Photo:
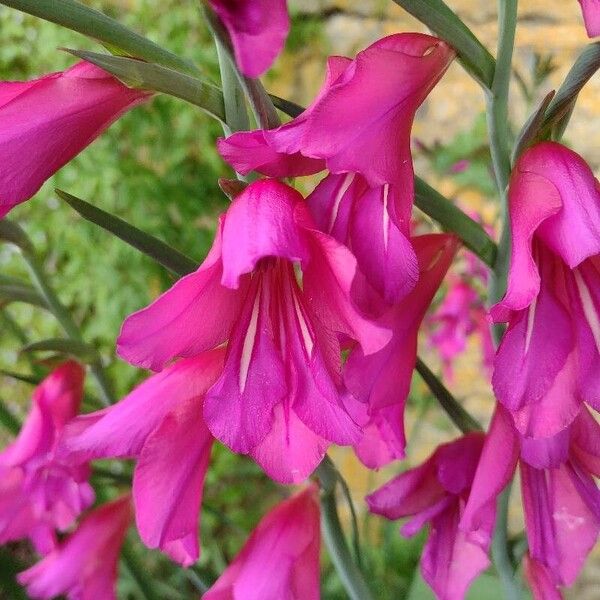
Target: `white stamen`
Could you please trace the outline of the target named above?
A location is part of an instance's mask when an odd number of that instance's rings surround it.
[[[530,304],[527,319],[527,326],[526,333],[525,348],[524,352],[527,353],[532,337],[538,298],[539,297],[535,296]]]
[[[389,184],[385,184],[383,187],[383,234],[384,248],[387,252],[389,237],[389,223],[388,202],[389,188]]]
[[[340,205],[343,198],[353,181],[355,177],[355,173],[348,173],[340,186],[335,198],[330,217],[329,227],[328,232],[331,233],[337,219]]]
[[[245,389],[252,353],[256,338],[258,318],[259,308],[260,294],[257,293],[249,324],[244,341],[240,360],[239,379],[239,385],[240,393],[243,393]]]
[[[297,315],[304,344],[307,351],[308,356],[311,357],[314,344],[305,318],[296,295],[292,294],[293,297],[295,310]]]
[[[598,352],[600,352],[600,320],[594,305],[594,302],[589,289],[579,271],[576,268],[573,272],[582,304],[584,314],[591,330]]]

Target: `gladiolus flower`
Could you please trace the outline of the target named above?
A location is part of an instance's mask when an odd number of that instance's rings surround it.
[[[230,35],[237,64],[240,70],[244,75],[254,78],[259,76],[267,70],[282,50],[290,28],[290,23],[286,0],[208,0],[210,5],[218,16]]]
[[[75,532],[70,535],[54,550],[34,566],[18,575],[18,582],[27,587],[28,594],[37,600],[48,600],[63,594],[70,600],[116,600],[115,587],[120,550],[132,517],[130,496],[124,497],[95,509],[84,517]]]
[[[582,10],[586,28],[589,38],[600,35],[600,0],[579,0]]]
[[[600,426],[585,407],[571,425],[553,437],[540,439],[524,438],[518,434],[507,411],[498,405],[487,436],[470,494],[460,525],[461,530],[470,535],[488,535],[487,529],[481,532],[482,520],[486,518],[488,504],[496,499],[512,478],[518,463],[520,469],[522,495],[530,557],[545,571],[537,570],[538,584],[543,585],[542,577],[549,577],[554,586],[571,585],[580,571],[587,556],[594,546],[600,531],[600,493],[593,478],[600,476]]]
[[[422,555],[421,568],[424,579],[431,587],[439,600],[462,600],[470,584],[490,563],[488,558],[489,542],[495,525],[495,504],[492,500],[482,507],[481,526],[486,535],[470,536],[457,529],[471,488],[484,440],[484,434],[472,433],[447,444],[441,445],[424,464],[400,474],[367,498],[369,510],[392,520],[412,516],[411,520],[404,524],[401,530],[402,535],[409,537],[416,534],[425,524],[430,523],[430,533]]]
[[[78,412],[82,397],[85,372],[79,364],[69,361],[55,369],[34,391],[32,408],[16,440],[0,454],[0,544],[29,537],[39,552],[48,553],[55,544],[54,529],[64,530],[72,524],[78,515],[93,502],[94,492],[88,481],[90,472],[88,465],[65,460],[57,456],[57,444],[65,426]]]
[[[319,600],[320,511],[318,501],[318,490],[314,484],[303,491],[280,503],[263,518],[237,556],[217,581],[203,596],[203,600],[300,600]]]
[[[355,420],[363,427],[364,434],[354,448],[362,463],[371,468],[378,468],[393,460],[404,458],[405,438],[403,422],[404,409],[417,356],[417,338],[421,322],[458,249],[458,241],[454,236],[445,234],[429,234],[412,239],[419,260],[420,278],[414,290],[402,301],[386,312],[377,323],[392,329],[392,341],[379,351],[368,356],[358,346],[351,352],[345,368],[344,379],[348,388],[356,399],[350,403]]]
[[[190,357],[229,341],[223,374],[207,393],[204,405],[204,419],[214,436],[236,452],[250,454],[272,478],[285,483],[303,481],[320,462],[330,442],[346,446],[355,442],[361,433],[344,408],[346,396],[341,380],[339,335],[359,341],[366,355],[380,349],[390,339],[390,332],[361,316],[348,296],[357,265],[349,250],[315,228],[300,193],[274,179],[254,182],[234,200],[222,219],[211,251],[197,272],[183,278],[151,305],[126,319],[117,343],[120,355],[134,364],[159,370],[173,357]],[[298,263],[303,274],[301,288],[293,264]]]
[[[203,405],[206,392],[219,376],[223,365],[223,350],[214,350],[189,359],[180,360],[160,373],[149,378],[118,403],[106,409],[78,417],[67,428],[61,450],[68,455],[89,459],[100,458],[135,457],[137,461],[133,481],[133,492],[137,526],[142,539],[149,548],[159,548],[176,561],[188,567],[199,559],[198,524],[204,481],[214,440],[203,420]]]
[[[556,585],[555,585],[549,572],[542,564],[530,557],[528,552],[524,558],[524,572],[525,578],[529,586],[534,600],[562,600],[562,595]]]
[[[512,249],[507,294],[490,312],[495,321],[508,321],[509,325],[496,356],[493,384],[497,398],[512,413],[517,429],[526,437],[550,437],[568,426],[578,414],[583,400],[598,410],[600,406],[599,381],[600,363],[600,191],[590,168],[576,153],[556,143],[546,141],[530,149],[521,157],[512,175],[509,190],[509,203]]]
[[[148,92],[128,88],[111,75],[88,62],[81,62],[63,72],[54,73],[29,82],[0,82],[0,89],[0,217],[5,216],[14,206],[31,198],[45,181],[91,143],[124,113],[150,97]]]
[[[376,42],[351,60],[343,57],[332,57],[328,60],[326,81],[312,105],[292,121],[276,129],[237,133],[218,143],[220,153],[237,171],[245,174],[253,170],[272,177],[288,177],[313,174],[326,169],[331,172],[314,192],[310,203],[316,220],[322,229],[354,249],[361,269],[371,285],[389,301],[398,301],[414,286],[417,276],[416,259],[408,241],[411,211],[414,197],[414,176],[410,146],[410,132],[415,112],[444,73],[454,57],[454,51],[443,42],[431,36],[413,33],[391,35]]]

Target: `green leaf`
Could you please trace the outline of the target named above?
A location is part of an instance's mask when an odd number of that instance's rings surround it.
[[[15,223],[5,218],[0,221],[0,240],[13,244],[20,248],[24,252],[28,254],[33,254],[34,250],[30,240],[21,227]]]
[[[205,81],[166,67],[141,61],[136,59],[91,52],[67,49],[71,54],[94,64],[112,74],[128,86],[141,89],[168,94],[179,98],[201,108],[211,116],[224,122],[226,117],[222,92],[219,88]]]
[[[110,47],[115,47],[131,56],[174,69],[196,75],[201,72],[191,62],[178,56],[163,48],[146,38],[132,31],[113,19],[75,0],[0,0],[2,4],[62,26],[97,40]]]
[[[522,153],[531,145],[535,143],[546,114],[547,109],[555,94],[552,90],[542,101],[538,108],[529,118],[522,128],[517,138],[512,156],[512,163],[514,164]]]
[[[12,378],[22,382],[32,385],[38,385],[42,380],[38,377],[15,372],[10,370],[0,369],[0,375],[3,376]]]
[[[20,430],[21,426],[19,421],[5,405],[1,399],[0,402],[0,422],[7,430],[16,435]]]
[[[586,46],[573,65],[559,89],[547,108],[545,118],[541,128],[540,136],[548,135],[553,128],[558,127],[558,138],[563,133],[579,93],[584,86],[600,67],[600,42],[595,42]]]
[[[0,282],[0,306],[4,306],[13,302],[21,302],[47,309],[47,304],[38,292],[31,286],[22,282],[8,283]]]
[[[98,352],[93,346],[77,340],[62,338],[53,338],[27,344],[20,351],[26,353],[39,352],[56,352],[62,354],[69,355],[86,363],[95,363],[98,359]]]
[[[439,223],[444,230],[455,233],[467,247],[471,250],[489,266],[494,266],[496,255],[496,245],[485,231],[482,226],[472,219],[450,201],[417,176],[415,182],[415,204],[419,209]]]
[[[459,60],[470,74],[487,89],[491,89],[495,68],[495,61],[493,57],[472,32],[454,12],[441,0],[394,0],[394,2],[402,7],[420,21],[430,28],[432,32],[448,43],[456,50]]]
[[[56,190],[57,195],[66,202],[83,217],[87,220],[101,227],[154,260],[178,276],[184,276],[196,270],[198,266],[195,261],[156,238],[140,230],[121,219],[102,210],[77,197],[60,190]]]

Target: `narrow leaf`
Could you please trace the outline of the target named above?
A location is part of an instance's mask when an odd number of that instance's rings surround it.
[[[31,242],[21,227],[8,219],[5,218],[0,221],[0,240],[13,244],[20,248],[23,252],[31,254],[34,251]]]
[[[52,338],[31,343],[23,347],[20,351],[25,353],[40,352],[55,352],[71,356],[86,363],[92,363],[98,361],[98,351],[92,346],[83,342],[71,339],[61,338]]]
[[[4,306],[14,302],[20,302],[44,308],[47,308],[47,304],[38,292],[31,286],[27,284],[17,283],[0,283],[0,306]]]
[[[415,204],[419,209],[439,223],[444,230],[455,233],[467,247],[471,250],[489,266],[493,267],[496,257],[496,245],[486,232],[481,225],[467,215],[454,204],[417,176],[415,182]]]
[[[512,156],[513,165],[519,157],[528,147],[534,143],[537,139],[549,105],[555,94],[554,90],[545,96],[537,110],[532,114],[522,128],[517,138]]]
[[[0,3],[10,7],[57,24],[97,40],[110,47],[115,47],[129,55],[170,68],[196,75],[201,72],[189,61],[178,56],[154,43],[150,40],[132,31],[113,19],[75,0],[0,0]]]
[[[177,276],[183,276],[196,270],[198,266],[195,261],[156,238],[140,230],[121,219],[94,206],[85,201],[63,191],[56,190],[57,195],[66,202],[85,219],[101,227],[159,263]]]
[[[91,52],[66,49],[71,54],[94,64],[115,76],[128,86],[155,92],[159,92],[175,96],[201,108],[210,115],[224,122],[225,118],[225,111],[222,92],[219,88],[205,81],[166,67],[141,61],[136,59]]]
[[[570,114],[577,99],[578,94],[588,81],[597,71],[600,67],[600,42],[596,42],[586,46],[573,65],[559,89],[547,108],[546,115],[541,128],[543,134],[548,134],[554,125]],[[566,126],[565,122],[562,129]]]
[[[38,385],[42,380],[36,376],[23,374],[8,370],[0,369],[0,375],[5,377],[9,377],[16,380],[29,384],[34,385]]]
[[[399,5],[428,27],[431,31],[451,45],[457,52],[459,60],[468,72],[486,88],[491,89],[495,68],[495,61],[493,57],[472,32],[454,12],[441,0],[393,0]]]

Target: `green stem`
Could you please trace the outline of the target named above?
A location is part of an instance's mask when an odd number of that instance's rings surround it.
[[[483,429],[476,419],[469,414],[453,396],[444,385],[418,356],[415,368],[427,385],[443,409],[458,429],[464,434],[477,431],[481,432]]]
[[[351,600],[374,600],[362,573],[354,561],[343,532],[338,513],[336,497],[336,485],[340,477],[339,473],[329,458],[325,457],[316,472],[321,482],[322,489],[321,500],[321,518],[323,535],[333,564]]]
[[[46,302],[49,308],[69,338],[84,343],[80,331],[67,310],[58,298],[48,282],[43,272],[35,255],[31,252],[22,251],[22,255],[28,267],[33,281],[39,292]],[[98,384],[100,390],[102,403],[108,406],[114,402],[114,395],[100,359],[93,361],[90,365],[90,369]]]
[[[515,576],[515,572],[509,554],[509,541],[507,532],[508,518],[508,509],[512,484],[509,484],[498,499],[497,506],[497,513],[495,531],[491,549],[492,557],[500,579],[503,586],[506,600],[521,600],[522,596],[522,590]]]
[[[1,398],[0,400],[0,423],[11,433],[15,435],[19,433],[21,426],[19,421],[13,414],[5,405]]]

